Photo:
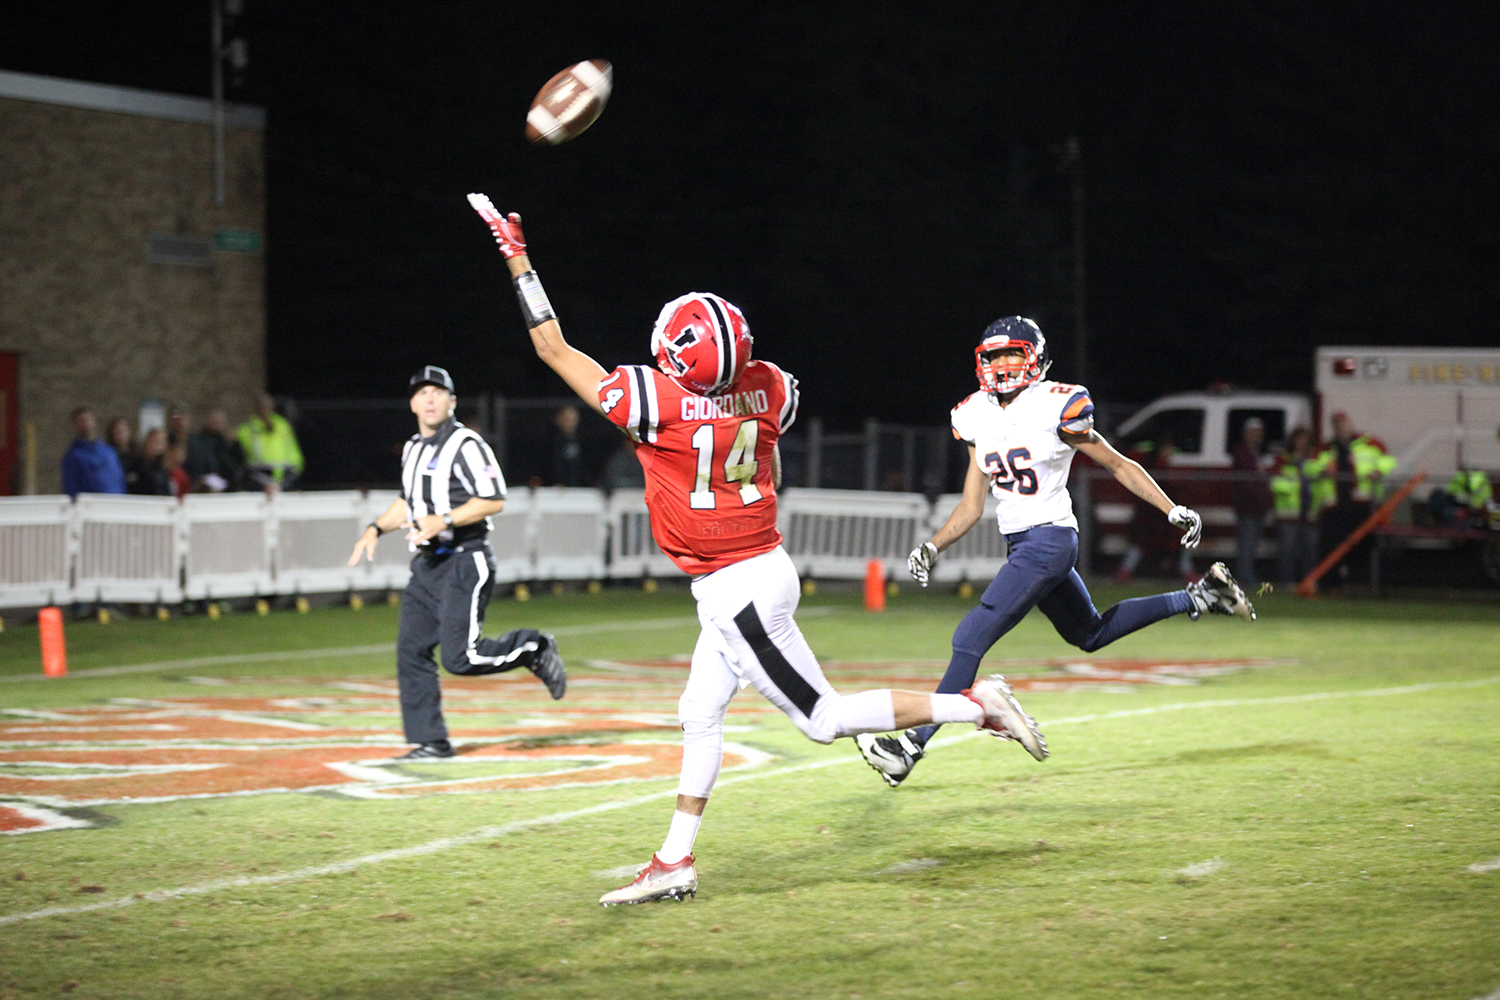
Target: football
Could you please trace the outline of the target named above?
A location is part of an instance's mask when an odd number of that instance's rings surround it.
[[[557,145],[577,137],[597,119],[605,106],[612,88],[612,66],[607,60],[596,59],[577,63],[559,72],[544,84],[531,104],[526,121],[526,139],[535,145]]]

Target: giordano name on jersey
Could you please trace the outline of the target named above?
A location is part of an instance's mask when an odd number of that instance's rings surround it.
[[[681,420],[687,421],[756,415],[769,411],[769,396],[764,388],[731,393],[715,397],[684,396],[681,401]]]

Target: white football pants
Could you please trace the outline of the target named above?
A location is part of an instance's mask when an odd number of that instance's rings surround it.
[[[684,733],[683,767],[678,792],[684,795],[707,798],[721,765],[723,721],[729,704],[739,687],[751,685],[784,712],[805,735],[821,744],[863,732],[886,732],[894,728],[894,710],[889,690],[867,691],[844,697],[834,691],[793,618],[800,599],[799,581],[790,558],[781,547],[701,577],[692,584],[702,630],[693,654],[689,678],[679,702],[679,717]]]

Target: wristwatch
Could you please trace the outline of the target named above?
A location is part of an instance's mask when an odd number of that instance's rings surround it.
[[[442,518],[446,526],[450,528],[454,526],[454,521],[451,513],[443,513]]]

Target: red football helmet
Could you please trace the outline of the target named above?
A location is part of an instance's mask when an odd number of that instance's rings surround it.
[[[713,396],[728,390],[740,377],[750,359],[752,340],[747,322],[738,308],[716,294],[693,292],[668,302],[660,312],[653,329],[651,347],[660,370],[683,387],[698,395]]]

